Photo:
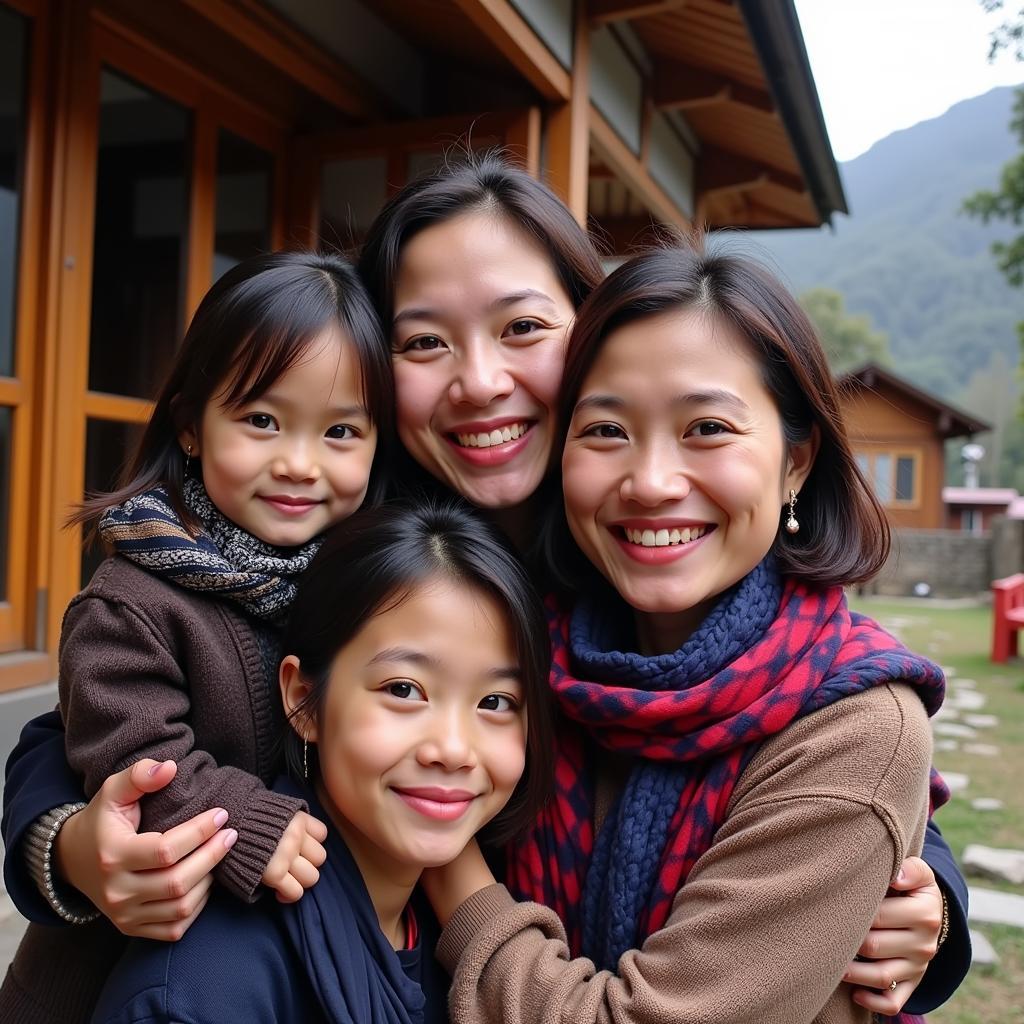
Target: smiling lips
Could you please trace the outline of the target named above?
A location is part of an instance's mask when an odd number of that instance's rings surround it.
[[[298,517],[304,514],[321,503],[318,499],[285,495],[267,495],[260,498],[276,511],[286,516],[293,517]]]
[[[632,522],[612,524],[610,529],[620,547],[634,560],[647,564],[661,564],[679,559],[694,550],[702,539],[715,528],[714,524],[646,523]]]
[[[506,464],[522,451],[529,442],[535,421],[527,419],[506,419],[498,421],[459,424],[460,429],[448,432],[444,435],[452,449],[466,461],[477,466],[496,466]]]
[[[478,794],[460,789],[445,789],[438,787],[426,787],[404,788],[392,787],[392,791],[411,808],[429,819],[441,821],[454,821],[464,814]]]

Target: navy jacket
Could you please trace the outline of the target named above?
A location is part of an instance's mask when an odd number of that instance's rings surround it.
[[[69,769],[64,754],[63,731],[59,715],[53,712],[38,717],[25,726],[19,743],[8,760],[2,828],[7,855],[4,861],[4,879],[6,888],[17,908],[31,920],[54,924],[62,923],[40,896],[17,851],[21,839],[32,822],[55,806],[84,799],[81,786]],[[950,849],[933,821],[929,820],[924,843],[923,858],[932,869],[946,896],[950,919],[948,938],[905,1008],[905,1012],[921,1014],[932,1011],[950,998],[964,978],[970,966],[971,951],[967,920],[968,902],[967,887]]]

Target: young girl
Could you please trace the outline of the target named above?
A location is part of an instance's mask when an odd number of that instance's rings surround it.
[[[549,655],[542,607],[515,558],[460,501],[403,504],[362,512],[330,535],[301,581],[283,646],[279,688],[292,725],[288,760],[297,781],[279,780],[272,792],[305,802],[329,823],[326,860],[319,883],[298,903],[262,902],[250,909],[218,892],[180,943],[135,940],[108,982],[93,1019],[104,1024],[175,1022],[209,1024],[240,1020],[388,1024],[445,1021],[447,983],[432,956],[435,933],[428,913],[418,918],[409,901],[422,869],[452,860],[485,824],[499,842],[525,829],[538,809],[547,787],[553,738],[547,689]]]
[[[210,807],[217,808],[216,824],[231,824],[222,841],[232,847],[216,869],[215,878],[233,896],[250,903],[266,884],[283,900],[297,900],[317,879],[326,831],[300,796],[267,789],[277,770],[276,746],[283,720],[274,682],[279,656],[279,629],[294,596],[296,577],[309,566],[324,530],[355,512],[367,495],[378,432],[391,422],[393,390],[388,355],[375,314],[351,267],[338,258],[306,253],[278,253],[243,262],[216,282],[198,309],[120,490],[85,502],[77,520],[98,520],[98,532],[113,553],[66,612],[61,638],[59,684],[68,759],[91,797],[106,777],[141,757],[176,761],[174,781],[143,802],[141,829],[163,831]],[[123,945],[115,929],[104,918],[79,930],[30,929],[0,995],[0,1019],[86,1020],[102,982]],[[80,921],[88,914],[53,885],[47,838],[73,808],[59,808],[34,826],[26,847],[51,901],[67,920]],[[201,908],[184,905],[180,914],[186,922]]]

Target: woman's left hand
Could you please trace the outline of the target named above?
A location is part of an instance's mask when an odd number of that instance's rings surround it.
[[[455,910],[467,899],[478,891],[496,883],[494,876],[484,858],[475,837],[455,860],[439,867],[427,868],[421,875],[420,882],[442,927],[446,925]]]
[[[891,1015],[898,1013],[919,984],[936,952],[943,911],[943,898],[931,868],[921,858],[911,857],[904,861],[887,897],[883,901],[868,934],[857,952],[868,960],[855,960],[849,964],[842,980],[854,986],[852,1000],[876,1013]]]

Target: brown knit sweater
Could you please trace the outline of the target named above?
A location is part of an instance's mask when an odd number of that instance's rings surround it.
[[[460,905],[444,930],[438,948],[439,960],[454,976],[449,1013],[454,1024],[612,1024],[866,1024],[872,1013],[855,1005],[841,980],[903,858],[920,851],[927,817],[931,741],[925,710],[909,688],[892,685],[869,689],[801,719],[762,745],[737,782],[723,825],[677,895],[667,925],[619,961],[617,973],[597,972],[587,958],[569,959],[564,930],[555,913],[535,903],[516,903],[502,885],[483,889]],[[597,828],[620,779],[601,759]]]
[[[117,556],[103,563],[86,589],[73,600],[64,617],[60,647],[59,686],[69,762],[84,778],[86,794],[91,797],[107,777],[143,757],[177,761],[177,775],[169,786],[143,800],[140,831],[162,831],[214,806],[224,807],[239,839],[215,871],[216,880],[240,899],[256,899],[262,874],[292,816],[306,805],[265,788],[278,771],[278,753],[285,726],[275,678],[270,680],[256,625],[227,603],[176,587]],[[54,928],[31,924],[0,993],[0,1024],[69,1024],[88,1020],[98,992],[123,946],[123,937],[104,919],[85,926]]]

